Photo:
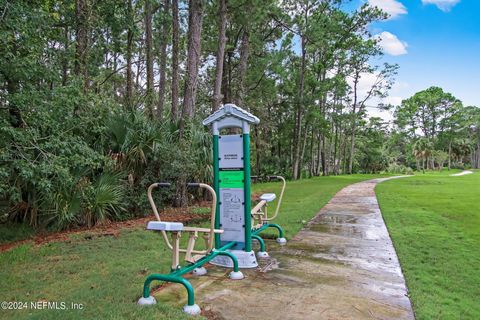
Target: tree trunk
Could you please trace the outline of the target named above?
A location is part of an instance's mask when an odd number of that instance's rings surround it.
[[[342,174],[345,174],[347,171],[347,136],[346,132],[344,135],[342,151],[343,155],[342,156],[343,161],[342,168]]]
[[[83,77],[83,91],[86,93],[88,90],[88,86],[89,82],[88,77],[87,53],[88,43],[88,0],[76,0],[76,43],[75,66],[75,75]]]
[[[226,0],[220,0],[218,12],[219,16],[219,29],[218,46],[216,58],[216,68],[214,89],[213,91],[212,112],[217,111],[222,101],[223,97],[221,93],[222,85],[223,71],[224,67],[223,67],[225,55],[226,37],[227,15],[227,9]]]
[[[224,58],[223,69],[222,91],[223,96],[223,100],[226,102],[231,102],[231,71],[231,60],[232,52],[230,51],[226,53]]]
[[[328,162],[326,156],[326,151],[325,153],[326,147],[326,138],[324,134],[323,133],[321,137],[322,141],[321,157],[322,161],[322,174],[323,176],[327,176],[328,174]]]
[[[186,78],[184,93],[184,98],[182,112],[182,120],[192,118],[194,114],[198,74],[199,65],[201,54],[201,36],[203,17],[203,0],[189,0],[189,18],[188,41],[187,55]]]
[[[352,113],[352,128],[350,146],[350,152],[348,169],[348,173],[352,175],[353,169],[353,164],[355,148],[356,128],[357,121],[356,116],[357,98],[358,100],[357,93],[357,89],[360,76],[360,73],[357,71],[355,75],[354,84],[354,97]]]
[[[310,169],[309,167],[310,177],[316,176],[315,175],[315,158],[314,147],[315,133],[314,126],[312,126],[312,129],[310,137]]]
[[[145,16],[145,33],[146,67],[146,93],[145,106],[149,117],[153,119],[153,99],[154,91],[153,84],[154,86],[153,63],[153,48],[152,25],[152,15],[151,0],[145,0],[144,12]]]
[[[299,172],[301,178],[303,166],[304,161],[304,157],[306,146],[306,144],[307,140],[309,123],[307,122],[305,125],[304,135],[303,136],[301,148],[300,159],[300,167]]]
[[[299,84],[299,96],[296,111],[295,117],[294,138],[293,147],[294,145],[293,164],[293,179],[295,180],[299,178],[300,162],[300,144],[302,132],[303,106],[304,86],[305,80],[306,58],[306,39],[303,34],[301,37],[301,45],[302,51],[301,64]]]
[[[356,129],[356,124],[353,124],[352,127],[352,132],[350,142],[349,162],[348,165],[348,174],[352,174],[353,172],[353,165],[355,149]]]
[[[240,54],[239,64],[238,77],[238,91],[236,96],[236,100],[235,102],[237,106],[243,107],[243,102],[246,91],[245,86],[247,70],[248,65],[249,49],[249,33],[246,26],[244,26],[241,43]]]
[[[451,168],[451,155],[452,147],[452,143],[453,142],[449,141],[448,150],[448,170],[452,169]]]
[[[333,153],[333,171],[334,175],[338,175],[338,161],[337,157],[338,147],[338,133],[339,129],[337,124],[335,123],[334,125],[335,131],[333,148],[334,152]]]
[[[479,130],[477,140],[478,138],[477,143],[476,151],[475,153],[476,155],[474,167],[475,169],[479,169],[480,167],[480,128],[476,129]]]
[[[138,58],[136,63],[136,67],[135,84],[135,88],[139,88],[140,86],[141,75],[142,69],[142,62],[140,58],[141,54],[141,53],[143,50],[143,48],[141,44],[140,43],[140,47],[138,49]],[[133,96],[132,97],[133,99]]]
[[[127,20],[128,18],[127,36],[126,61],[127,59],[126,82],[126,107],[129,109],[133,109],[133,79],[132,62],[133,40],[133,27],[134,21],[132,4],[132,0],[128,0],[127,7]]]
[[[65,26],[64,29],[64,56],[62,60],[62,86],[66,86],[68,79],[68,59],[69,39],[69,30],[68,26]]]
[[[320,175],[321,168],[322,162],[321,147],[321,143],[320,132],[317,136],[317,162],[315,171],[315,175],[318,176]]]
[[[478,169],[480,168],[480,142],[478,145],[477,143],[476,157],[475,168]]]
[[[157,119],[162,120],[164,109],[165,98],[166,84],[166,76],[167,54],[167,35],[169,32],[169,19],[167,19],[170,9],[170,0],[164,0],[162,15],[162,21],[160,38],[159,55],[159,62],[158,62],[160,70],[159,73],[159,92],[157,108]]]
[[[179,42],[180,32],[179,17],[178,0],[172,0],[172,78],[171,99],[172,99],[171,106],[171,118],[172,122],[177,122],[178,118],[178,112],[179,72]]]
[[[9,99],[8,109],[9,111],[10,119],[10,123],[14,128],[18,128],[25,127],[26,125],[23,119],[20,109]],[[18,88],[18,82],[10,79],[7,79],[7,91],[9,96],[12,96],[17,92]]]

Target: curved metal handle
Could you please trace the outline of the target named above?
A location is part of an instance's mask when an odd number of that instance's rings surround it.
[[[152,190],[157,187],[169,187],[172,185],[169,183],[165,182],[162,182],[158,183],[154,183],[149,186],[147,192],[147,196],[150,204],[155,216],[158,221],[161,221],[161,219],[155,203],[152,196]],[[173,250],[173,247],[170,242],[165,231],[161,231],[163,238],[166,243],[168,248]]]
[[[171,183],[165,182],[160,182],[158,183],[154,183],[150,185],[147,191],[147,194],[149,202],[156,217],[158,221],[161,221],[157,208],[154,201],[153,202],[152,192],[154,188],[159,187],[170,187],[171,185]]]
[[[279,212],[280,206],[281,205],[284,194],[284,193],[286,186],[286,181],[284,177],[280,176],[268,176],[268,178],[273,180],[273,179],[277,180],[277,179],[282,181],[282,188],[279,199],[278,200],[275,212],[273,216],[269,218],[267,218],[268,221],[272,220],[276,218]]]
[[[210,225],[210,235],[208,238],[208,245],[207,252],[210,252],[213,248],[215,236],[215,220],[216,212],[217,200],[217,196],[215,191],[212,187],[207,184],[201,183],[187,183],[188,188],[189,187],[196,187],[205,189],[211,194],[212,198],[211,216]]]

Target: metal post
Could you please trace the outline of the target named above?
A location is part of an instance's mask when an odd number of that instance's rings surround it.
[[[250,185],[251,181],[250,180],[250,138],[248,133],[243,133],[244,165],[244,198],[245,206],[244,204],[245,214],[244,213],[245,221],[245,251],[248,252],[252,251],[251,244],[251,205],[250,192],[251,194]]]
[[[215,229],[220,229],[220,208],[219,201],[220,203],[219,174],[219,149],[218,151],[219,138],[218,134],[213,133],[213,165],[214,175],[213,186],[217,196],[216,210],[215,217]],[[215,236],[215,248],[218,250],[221,246],[220,234],[216,233]]]

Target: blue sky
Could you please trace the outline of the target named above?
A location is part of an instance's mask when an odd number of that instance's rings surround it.
[[[386,21],[373,24],[371,28],[373,34],[378,34],[382,39],[385,55],[384,60],[393,63],[398,63],[400,67],[396,82],[386,102],[397,103],[419,91],[434,85],[442,87],[446,91],[451,93],[468,105],[480,106],[480,0],[354,0],[359,4],[366,1],[381,8],[391,14],[391,18]]]

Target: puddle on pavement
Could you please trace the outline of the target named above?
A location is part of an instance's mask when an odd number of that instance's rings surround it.
[[[345,215],[337,214],[321,214],[323,215],[319,216],[320,220],[324,223],[341,224],[353,224],[357,223],[358,219],[359,218],[354,215],[344,214]]]
[[[345,225],[347,224],[339,225],[332,225],[327,222],[325,223],[316,223],[309,226],[309,230],[317,232],[325,233],[329,233],[337,235],[350,237],[352,236],[356,237],[360,237],[364,234],[363,229],[365,228],[359,228],[354,225]]]

